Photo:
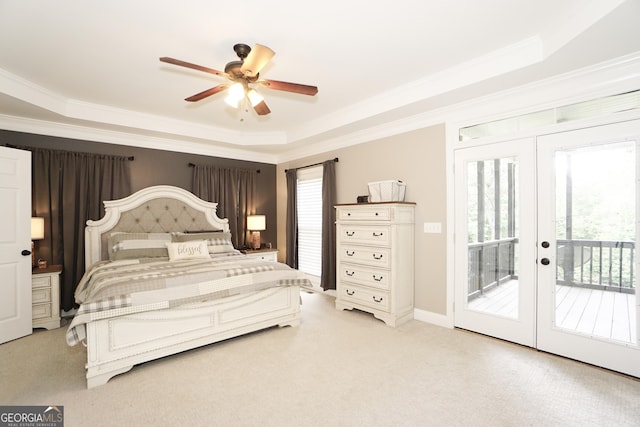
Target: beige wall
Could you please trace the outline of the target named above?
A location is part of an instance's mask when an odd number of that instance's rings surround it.
[[[415,251],[415,308],[444,315],[446,311],[446,187],[445,164],[445,126],[443,124],[383,139],[285,163],[278,165],[276,179],[277,191],[278,236],[279,260],[284,261],[285,254],[286,188],[285,169],[306,165],[338,157],[339,161],[336,165],[337,203],[354,203],[358,195],[368,195],[367,182],[398,179],[407,184],[405,201],[416,202]],[[424,234],[423,222],[438,222],[442,224],[442,234]]]

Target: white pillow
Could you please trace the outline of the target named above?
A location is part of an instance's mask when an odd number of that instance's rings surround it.
[[[194,241],[180,242],[167,242],[166,244],[170,260],[191,259],[203,259],[210,258],[207,243],[205,240],[192,240]]]

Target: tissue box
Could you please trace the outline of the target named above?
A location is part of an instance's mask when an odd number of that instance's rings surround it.
[[[400,202],[404,201],[406,186],[407,185],[398,180],[387,180],[368,183],[369,195],[369,202],[393,202],[395,201]]]

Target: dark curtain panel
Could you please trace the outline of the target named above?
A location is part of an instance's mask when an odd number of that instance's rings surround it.
[[[192,192],[197,196],[205,200],[218,203],[217,212],[219,218],[228,218],[233,243],[236,248],[246,245],[248,234],[246,227],[246,216],[253,213],[254,205],[254,197],[256,185],[257,171],[253,170],[226,168],[221,168],[208,165],[194,165],[192,184]]]
[[[322,201],[322,263],[321,286],[325,291],[331,289],[336,289],[336,240],[335,217],[336,191],[335,164],[335,160],[323,161]]]
[[[297,221],[297,169],[290,169],[286,171],[287,199],[286,228],[286,264],[293,268],[298,268],[298,244]]]
[[[104,216],[103,201],[123,198],[131,194],[131,183],[129,161],[126,157],[73,152],[37,148],[19,147],[32,151],[32,204],[33,216],[45,217],[45,239],[38,251],[38,257],[46,259],[51,263],[64,265],[60,288],[61,308],[67,311],[75,307],[74,291],[85,270],[84,255],[85,250],[84,229],[88,219],[98,220]]]

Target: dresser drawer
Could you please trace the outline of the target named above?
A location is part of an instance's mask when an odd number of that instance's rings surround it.
[[[381,206],[358,206],[353,208],[345,207],[338,209],[338,220],[369,221],[387,221],[391,219],[390,207]]]
[[[36,288],[32,289],[32,304],[45,303],[51,303],[51,290],[50,286],[45,288]]]
[[[364,267],[351,264],[341,263],[339,267],[339,276],[342,281],[371,286],[382,289],[389,289],[389,270],[384,270]]]
[[[32,320],[35,320],[45,318],[50,318],[52,313],[51,312],[51,304],[47,303],[48,304],[33,304],[32,309]]]
[[[338,255],[341,262],[355,263],[368,265],[381,268],[389,268],[391,261],[390,250],[387,248],[371,248],[352,245],[342,245],[341,251]]]
[[[33,288],[46,287],[50,287],[51,285],[51,277],[48,275],[33,275],[32,278],[32,286]]]
[[[390,307],[389,300],[389,293],[381,290],[372,289],[349,284],[342,284],[339,289],[339,297],[344,300],[353,302],[362,305],[384,311],[388,311]]]
[[[390,227],[382,225],[383,226],[352,226],[346,225],[339,228],[339,237],[342,242],[349,242],[367,244],[371,244],[379,246],[389,246],[390,242]]]

